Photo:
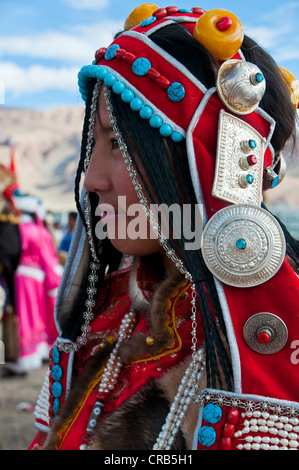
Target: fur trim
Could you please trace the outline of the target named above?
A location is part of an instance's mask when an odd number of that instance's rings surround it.
[[[154,356],[158,354],[161,350],[170,346],[173,340],[170,332],[168,328],[168,324],[169,318],[167,312],[169,308],[169,300],[176,292],[181,283],[185,280],[183,276],[179,271],[175,270],[167,278],[162,281],[153,296],[149,313],[147,309],[145,309],[148,324],[150,332],[150,336],[154,339],[154,344],[149,346],[146,342],[147,333],[146,335],[141,333],[123,343],[120,348],[120,358],[125,365],[134,359],[148,355]],[[135,272],[133,269],[133,276]]]
[[[105,421],[100,423],[94,432],[90,448],[92,450],[151,450],[159,434],[169,411],[170,406],[162,391],[158,387],[155,381],[153,381],[132,397],[124,404],[109,416]],[[173,449],[178,450],[186,450],[186,445],[182,434],[180,430],[173,445]]]

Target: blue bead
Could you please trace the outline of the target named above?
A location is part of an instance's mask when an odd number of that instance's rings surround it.
[[[254,178],[253,175],[249,174],[246,176],[246,180],[248,184],[252,184],[254,182]]]
[[[58,365],[57,364],[52,367],[51,374],[54,380],[56,381],[60,381],[62,377],[63,373],[62,368]]]
[[[215,443],[216,439],[216,431],[210,426],[203,426],[199,431],[198,435],[198,439],[201,445],[208,447],[212,446]]]
[[[104,81],[105,85],[109,87],[112,87],[115,82],[116,84],[117,79],[116,75],[111,73],[110,73],[105,76]]]
[[[257,82],[258,83],[259,83],[263,82],[264,78],[264,75],[261,73],[257,73],[255,77]]]
[[[246,248],[247,244],[246,240],[242,238],[241,238],[237,240],[236,243],[236,247],[239,249],[244,250]]]
[[[53,404],[53,409],[55,416],[57,416],[59,411],[60,406],[60,402],[59,398],[55,398]]]
[[[120,94],[126,89],[126,85],[122,82],[120,81],[116,81],[113,85],[112,90],[113,88],[114,93],[119,94]]]
[[[203,410],[203,417],[205,421],[209,423],[214,424],[220,421],[222,417],[222,411],[221,407],[215,404],[211,403],[207,405],[206,405]]]
[[[111,60],[115,58],[115,51],[121,47],[117,44],[113,44],[115,45],[110,46],[105,53],[105,59],[107,60]]]
[[[150,126],[157,129],[158,128],[163,124],[163,121],[161,117],[155,114],[151,117],[149,122]]]
[[[172,101],[177,102],[181,101],[184,98],[185,94],[185,90],[183,86],[183,85],[178,82],[173,82],[168,88],[167,92],[168,96]]]
[[[59,382],[55,381],[52,385],[52,393],[55,398],[60,398],[62,394],[63,388],[62,390],[62,386]]]
[[[104,67],[98,67],[96,71],[96,78],[101,81],[103,81],[105,77],[108,74],[108,70]]]
[[[60,354],[57,348],[55,346],[52,351],[52,358],[55,364],[59,363],[60,359]]]
[[[255,149],[257,145],[256,141],[252,139],[251,138],[248,142],[249,146],[251,149]]]
[[[278,183],[279,179],[279,178],[280,177],[276,176],[273,181],[272,184],[272,188],[276,187]]]
[[[135,96],[133,91],[128,89],[125,89],[121,94],[121,98],[124,102],[129,103]]]
[[[145,58],[142,57],[135,60],[132,65],[132,69],[135,74],[139,76],[143,76],[147,74],[148,70],[151,68],[151,64],[149,60]]]
[[[151,115],[152,117],[153,112],[152,108],[149,106],[145,105],[140,109],[139,114],[142,119],[150,119]]]
[[[140,23],[141,28],[142,27],[146,27],[150,25],[157,20],[156,19],[156,18],[152,16],[152,17],[147,18]]]
[[[143,100],[137,97],[134,97],[130,103],[130,105],[131,109],[135,111],[139,111],[143,106],[144,105]]]
[[[192,15],[193,11],[189,9],[187,9],[182,8],[177,11],[180,13],[191,13]]]
[[[172,127],[168,124],[164,123],[160,128],[159,130],[161,135],[164,137],[169,137],[173,132],[173,131]]]
[[[178,143],[182,141],[184,137],[183,136],[183,135],[175,131],[171,134],[171,138],[174,142]]]

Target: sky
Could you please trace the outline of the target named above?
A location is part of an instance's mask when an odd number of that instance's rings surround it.
[[[63,106],[77,106],[83,104],[77,86],[77,74],[82,66],[91,63],[98,48],[108,46],[114,34],[121,30],[128,15],[141,1],[134,0],[0,0],[0,106],[35,109],[45,109]],[[222,8],[233,12],[242,22],[246,33],[263,46],[272,56],[279,66],[286,68],[299,80],[299,1],[282,2],[278,0],[251,0],[247,2],[240,0],[202,0],[200,4],[190,0],[182,0],[174,5],[183,8],[201,7],[205,9]],[[161,0],[157,5],[162,8],[173,4],[168,1]]]

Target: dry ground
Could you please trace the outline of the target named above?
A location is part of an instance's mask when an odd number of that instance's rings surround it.
[[[26,450],[37,432],[34,426],[33,406],[34,407],[42,385],[48,366],[45,365],[39,369],[29,371],[25,377],[10,376],[6,377],[0,377],[0,450]]]

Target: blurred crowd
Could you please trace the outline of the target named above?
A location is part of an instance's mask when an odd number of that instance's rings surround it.
[[[0,164],[0,343],[4,351],[4,357],[0,358],[0,376],[15,375],[25,375],[28,370],[40,367],[44,361],[48,360],[49,350],[57,336],[54,318],[54,307],[56,296],[70,244],[77,214],[73,212],[66,214],[53,214],[47,211],[40,200],[34,196],[20,192],[15,172],[13,166],[7,167]]]

